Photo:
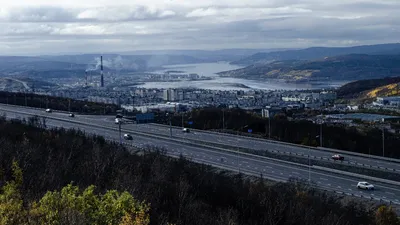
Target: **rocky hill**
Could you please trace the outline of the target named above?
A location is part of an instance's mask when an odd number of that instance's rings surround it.
[[[229,77],[233,77],[251,79],[282,79],[291,82],[326,81],[350,81],[366,79],[373,79],[378,78],[400,76],[400,55],[373,55],[351,54],[352,55],[347,55],[331,57],[326,57],[322,59],[305,61],[303,60],[279,61],[268,63],[260,63],[236,70],[223,72],[219,73],[220,76]]]

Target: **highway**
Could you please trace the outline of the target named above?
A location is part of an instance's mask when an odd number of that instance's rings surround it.
[[[190,133],[183,133],[181,127],[172,127],[172,137],[177,138],[202,141],[207,142],[221,144],[235,148],[239,147],[262,151],[268,150],[270,151],[290,153],[305,157],[314,156],[314,159],[319,159],[326,161],[335,162],[330,158],[334,153],[328,151],[318,150],[310,148],[296,146],[273,142],[264,139],[250,138],[243,136],[215,133],[217,132],[206,132],[198,130],[195,130]],[[345,158],[345,165],[356,165],[371,168],[385,168],[400,173],[400,163],[379,160],[372,158],[355,156],[343,154]],[[155,124],[124,124],[123,127],[130,130],[168,136],[170,135],[170,128],[167,126]],[[86,120],[91,121],[107,126],[114,124],[115,117],[111,116],[83,116]]]
[[[262,174],[263,177],[279,181],[285,181],[290,178],[299,178],[306,179],[310,176],[311,180],[318,185],[318,188],[331,191],[343,192],[348,195],[353,195],[366,198],[382,199],[400,204],[400,188],[397,186],[366,180],[375,185],[376,191],[362,191],[357,189],[356,185],[359,179],[349,176],[325,172],[302,165],[296,165],[286,162],[281,162],[263,157],[227,151],[219,151],[206,147],[201,147],[186,145],[162,138],[147,137],[142,135],[138,135],[132,134],[134,140],[122,140],[126,144],[141,147],[148,145],[160,147],[165,149],[169,155],[177,156],[182,155],[194,161],[199,162],[234,171],[240,171],[244,173],[259,176]],[[46,122],[49,127],[59,127],[79,129],[91,134],[101,135],[110,140],[119,141],[119,131],[105,127],[81,124],[58,120],[54,120],[48,118]],[[16,108],[6,108],[1,105],[0,112],[5,112],[8,118],[17,118],[30,117],[24,113],[28,111],[24,109],[15,110]],[[94,123],[88,116],[78,116],[74,118],[70,118],[61,113],[51,113],[51,116],[62,116],[62,118],[73,121],[79,118],[87,122]],[[34,112],[43,116],[50,115],[35,110]],[[197,135],[197,133],[193,133],[188,135]],[[111,124],[115,127],[118,125]],[[101,125],[100,121],[97,125]]]
[[[251,138],[242,136],[195,130],[190,133],[183,133],[181,127],[172,127],[172,134],[175,139],[176,138],[201,141],[210,143],[211,144],[215,143],[229,146],[233,149],[239,147],[262,151],[266,150],[294,154],[305,157],[309,155],[314,159],[319,159],[324,161],[328,161],[334,153],[327,151],[279,143],[273,142],[263,139]],[[386,168],[395,172],[400,173],[400,163],[392,162],[365,157],[342,154],[345,158],[345,165],[353,165],[364,166],[368,168]],[[149,133],[157,135],[170,136],[170,130],[168,126],[153,124],[128,124],[123,124],[124,129],[133,131]],[[81,115],[76,115],[76,117],[71,119],[77,121],[90,122],[107,127],[113,126],[118,127],[115,123],[115,116],[103,116]],[[60,113],[54,112],[50,114],[43,111],[43,109],[38,110],[33,108],[24,108],[24,112],[30,113],[43,116],[66,119],[67,115],[64,113]],[[4,109],[12,110],[21,109],[20,107],[11,105],[0,105]],[[331,159],[330,162],[335,163]]]

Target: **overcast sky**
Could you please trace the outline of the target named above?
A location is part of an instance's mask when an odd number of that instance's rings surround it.
[[[400,0],[234,0],[61,0],[2,0],[0,7],[0,54],[29,55],[64,53],[116,52],[140,50],[185,49],[261,48],[299,48],[313,46],[344,46],[368,44],[400,42]]]

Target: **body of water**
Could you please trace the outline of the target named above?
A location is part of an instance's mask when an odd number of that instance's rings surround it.
[[[192,81],[168,82],[147,82],[143,85],[139,85],[136,87],[151,88],[194,88],[199,89],[222,90],[246,90],[251,89],[274,90],[318,89],[338,87],[344,84],[346,82],[336,83],[320,83],[316,84],[308,83],[301,83],[297,84],[293,83],[288,83],[271,80],[251,80],[236,78],[221,78],[215,73],[231,70],[242,68],[242,67],[235,65],[231,65],[227,62],[220,62],[216,63],[188,64],[166,66],[163,70],[154,71],[151,73],[163,73],[171,70],[182,71],[185,73],[195,73],[205,77],[212,77],[212,80]],[[246,89],[243,85],[247,87]]]

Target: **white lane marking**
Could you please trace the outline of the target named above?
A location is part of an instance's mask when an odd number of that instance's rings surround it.
[[[390,192],[384,192],[391,195],[396,195],[394,193]]]
[[[340,189],[343,187],[340,186],[336,186]]]
[[[325,181],[327,181],[329,179],[323,178],[318,178]]]
[[[300,174],[297,172],[291,172],[294,174]]]

